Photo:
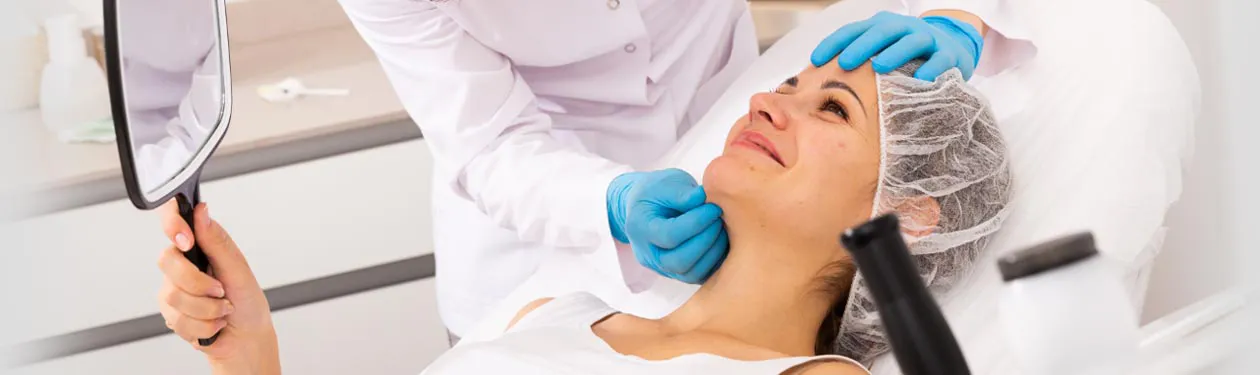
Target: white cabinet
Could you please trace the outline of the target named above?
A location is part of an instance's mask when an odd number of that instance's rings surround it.
[[[209,204],[211,215],[229,230],[246,255],[264,288],[289,284],[426,254],[432,252],[430,201],[431,156],[420,139],[204,183],[202,196]],[[159,251],[167,245],[155,212],[137,211],[125,199],[0,225],[0,295],[7,324],[0,325],[0,347],[94,327],[156,313],[156,294],[162,276],[155,265]],[[339,319],[372,318],[390,311],[329,315],[322,323],[328,333],[341,330]],[[347,347],[358,346],[356,339],[370,342],[378,338],[348,330],[337,342]],[[399,294],[396,303],[409,305],[418,299]],[[166,357],[167,351],[155,351],[153,357]],[[422,301],[431,308],[434,303],[431,296]],[[430,335],[444,339],[444,333],[437,332]],[[329,337],[308,336],[313,341]]]
[[[280,341],[282,365],[284,373],[310,375],[381,374],[417,374],[447,348],[445,331],[438,318],[434,297],[433,280],[429,279],[399,285],[294,308],[275,313],[274,318]],[[28,366],[13,370],[12,375],[125,374],[130,375],[210,374],[204,356],[177,337],[168,335]]]

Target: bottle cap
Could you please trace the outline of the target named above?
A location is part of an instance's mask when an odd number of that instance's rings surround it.
[[[45,20],[44,24],[47,35],[50,62],[62,64],[75,62],[87,58],[87,48],[78,14],[65,14],[51,17]]]
[[[1066,236],[1011,253],[1001,257],[997,262],[1003,281],[1011,281],[1049,271],[1084,260],[1098,254],[1092,233],[1084,232]]]

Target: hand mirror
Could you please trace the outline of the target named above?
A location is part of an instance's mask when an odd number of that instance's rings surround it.
[[[106,62],[113,118],[123,178],[129,199],[138,208],[150,211],[173,199],[177,202],[180,215],[193,227],[193,209],[199,202],[199,178],[203,167],[226,132],[231,113],[231,87],[224,0],[104,0]],[[185,256],[202,271],[207,271],[209,263],[204,253],[195,245]],[[198,340],[202,346],[214,343],[212,338]]]

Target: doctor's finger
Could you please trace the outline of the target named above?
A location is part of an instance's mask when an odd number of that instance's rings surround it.
[[[930,35],[921,33],[908,35],[887,48],[872,59],[872,66],[877,73],[884,74],[888,73],[904,65],[910,61],[927,54],[930,50],[934,42]]]
[[[856,69],[881,52],[910,32],[905,26],[898,24],[879,24],[874,25],[850,44],[838,57],[837,61],[844,70],[851,70]]]
[[[821,42],[817,45],[811,54],[811,62],[815,67],[822,66],[833,59],[850,45],[855,40],[871,27],[874,21],[868,20],[856,22],[845,25],[828,36]]]
[[[715,222],[719,222],[723,211],[713,203],[707,203],[672,218],[658,217],[652,218],[646,227],[650,242],[654,245],[666,249],[673,249],[699,234]]]
[[[936,78],[951,68],[957,66],[957,58],[951,54],[945,53],[936,53],[929,60],[919,67],[915,74],[915,78],[927,81],[935,81]],[[969,75],[964,71],[964,78]]]
[[[658,185],[662,189],[658,201],[663,207],[680,212],[686,212],[705,204],[706,198],[706,194],[703,188],[693,183],[689,184],[685,182],[675,182],[671,185]]]
[[[909,32],[908,28],[902,25],[894,23],[886,23],[873,26],[854,41],[838,56],[838,64],[847,71],[855,69],[863,64],[895,42],[899,40]]]
[[[670,278],[676,278],[675,274],[662,266],[661,257],[669,251],[668,249],[664,249],[650,244],[651,254],[651,264],[650,268]]]
[[[687,240],[675,248],[663,252],[660,256],[660,262],[664,269],[675,274],[685,274],[695,267],[697,263],[718,240],[721,233],[723,225],[721,221],[715,221],[701,232]]]
[[[658,248],[648,243],[639,242],[632,244],[635,256],[639,264],[646,268],[659,272],[663,272],[659,266],[658,259],[662,251]]]
[[[170,200],[158,210],[162,224],[163,230],[168,239],[181,250],[188,251],[193,245],[195,241],[192,230],[184,219],[179,215],[178,208],[178,203],[174,200]]]
[[[686,272],[680,280],[690,283],[697,284],[702,283],[708,279],[719,267],[729,252],[729,239],[724,230],[717,240],[697,262],[694,267]]]
[[[159,259],[158,265],[168,282],[183,292],[197,296],[205,296],[217,298],[225,297],[225,289],[221,282],[201,271],[184,257],[183,253],[172,247],[168,247],[163,252]]]

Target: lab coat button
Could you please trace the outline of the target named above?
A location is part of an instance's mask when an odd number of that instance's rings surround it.
[[[635,44],[631,43],[630,44],[626,44],[624,47],[624,51],[628,53],[633,53],[637,50],[637,46]]]
[[[620,5],[620,0],[607,0],[607,5],[609,9],[614,10],[618,9]]]

